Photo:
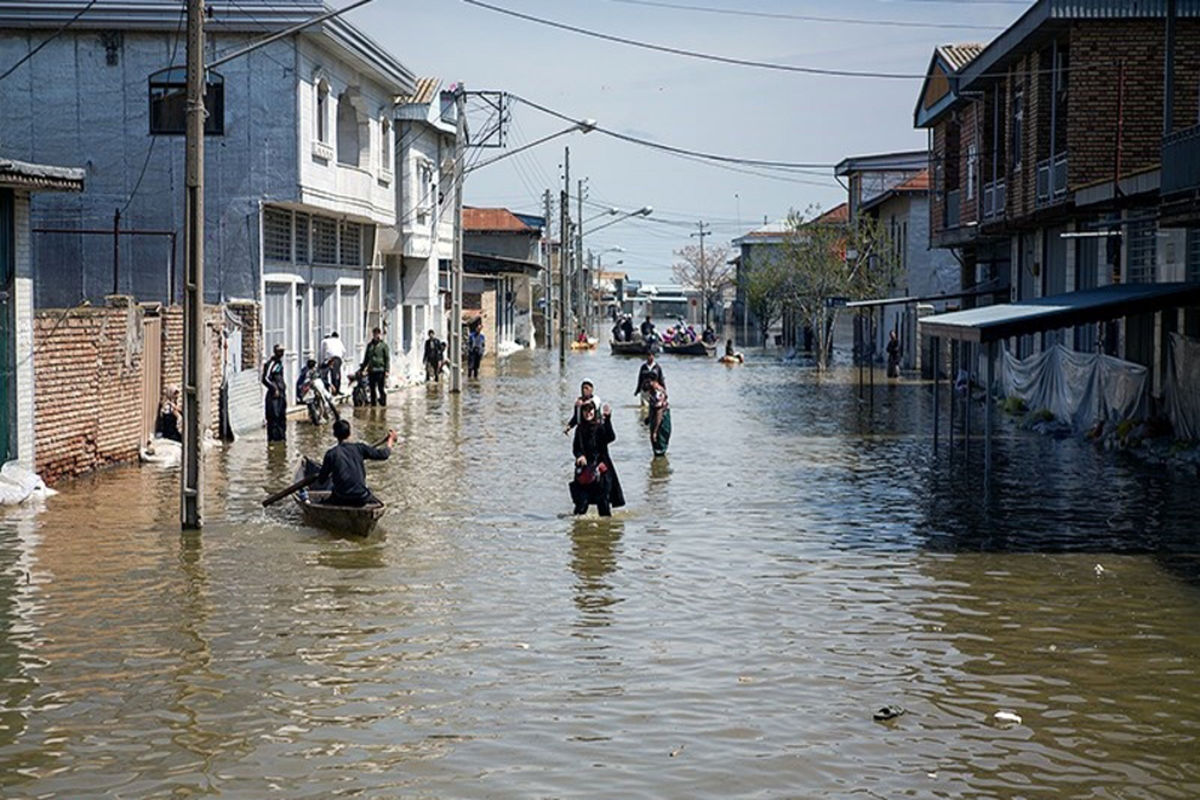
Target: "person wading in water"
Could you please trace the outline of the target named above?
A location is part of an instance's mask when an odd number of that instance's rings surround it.
[[[261,382],[267,389],[265,400],[265,414],[269,442],[284,441],[286,436],[287,387],[282,361],[284,354],[284,347],[277,343],[273,349],[273,355],[264,366],[261,377]]]
[[[576,428],[572,449],[575,456],[575,476],[568,486],[574,506],[573,513],[577,515],[584,514],[590,504],[595,504],[601,517],[611,516],[611,509],[626,505],[618,477],[607,447],[616,439],[611,422],[611,408],[606,405],[602,408],[602,419],[596,415],[595,405],[589,403],[579,406],[580,422]]]

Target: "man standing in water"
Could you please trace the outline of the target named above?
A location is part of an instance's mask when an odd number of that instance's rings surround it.
[[[656,362],[653,352],[647,352],[646,360],[640,367],[634,396],[638,396],[644,401],[648,401],[649,381],[652,379],[656,380],[665,387],[665,380],[661,368]]]
[[[425,378],[427,383],[431,378],[435,382],[439,382],[443,359],[443,343],[437,338],[435,330],[430,329],[424,346],[423,361],[425,368]]]
[[[265,412],[268,442],[284,441],[286,437],[287,388],[282,361],[285,352],[282,344],[274,344],[272,357],[265,363],[261,376],[261,383],[266,387]]]
[[[367,370],[369,385],[370,406],[375,406],[378,398],[378,405],[386,406],[386,381],[390,367],[390,355],[387,343],[382,340],[380,327],[374,327],[372,340],[367,345],[360,370]]]

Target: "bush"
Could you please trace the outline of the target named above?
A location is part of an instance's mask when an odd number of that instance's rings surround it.
[[[1004,400],[1003,408],[1006,413],[1012,415],[1018,415],[1026,412],[1027,408],[1023,400],[1018,397],[1009,397]]]
[[[1049,422],[1054,420],[1055,418],[1054,414],[1047,408],[1041,408],[1031,416],[1031,422]]]

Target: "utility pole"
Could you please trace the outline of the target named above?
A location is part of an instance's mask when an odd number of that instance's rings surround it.
[[[551,189],[546,189],[544,193],[543,258],[544,267],[543,282],[543,298],[544,302],[543,325],[545,345],[548,350],[553,349],[553,293],[552,260],[551,209]]]
[[[185,260],[183,298],[183,430],[181,482],[181,524],[184,529],[199,529],[202,525],[203,483],[203,455],[200,435],[207,424],[207,388],[204,340],[203,302],[204,298],[204,130],[205,120],[204,97],[204,0],[188,0],[187,9],[185,167]]]
[[[588,330],[588,307],[585,289],[587,282],[587,272],[583,255],[583,229],[584,219],[583,210],[584,188],[584,180],[580,179],[578,183],[577,205],[578,223],[576,242],[576,256],[575,260],[576,268],[576,308],[578,309],[579,323],[584,330]]]
[[[560,247],[559,252],[560,280],[559,293],[560,299],[559,322],[559,354],[560,366],[565,366],[567,347],[567,336],[569,309],[568,274],[567,265],[569,254],[571,250],[569,236],[569,147],[564,147],[564,187],[560,194]]]
[[[455,88],[456,127],[454,167],[454,188],[453,247],[451,280],[452,312],[449,330],[451,369],[451,393],[461,393],[462,351],[462,295],[463,273],[463,238],[462,225],[465,140],[466,136],[465,121],[465,88],[460,82]]]
[[[706,328],[709,322],[708,293],[710,291],[711,273],[708,269],[704,252],[704,238],[712,233],[708,224],[700,220],[697,224],[699,231],[690,235],[699,239],[699,258],[700,262],[697,276],[703,305],[703,323]]]

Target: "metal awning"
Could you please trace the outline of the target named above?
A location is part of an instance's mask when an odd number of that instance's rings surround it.
[[[918,321],[921,331],[928,336],[969,342],[988,343],[1008,338],[1169,309],[1200,304],[1200,283],[1153,283],[1117,284],[1014,303],[988,306],[924,317]]]
[[[921,296],[903,296],[846,302],[845,307],[850,309],[867,308],[894,305],[903,305],[919,303],[930,303],[943,300],[960,299],[999,295],[1006,295],[1010,292],[1007,287],[989,289]]]
[[[543,268],[540,264],[523,260],[476,253],[463,253],[464,272],[483,277],[492,277],[502,275],[518,275],[537,276]]]

